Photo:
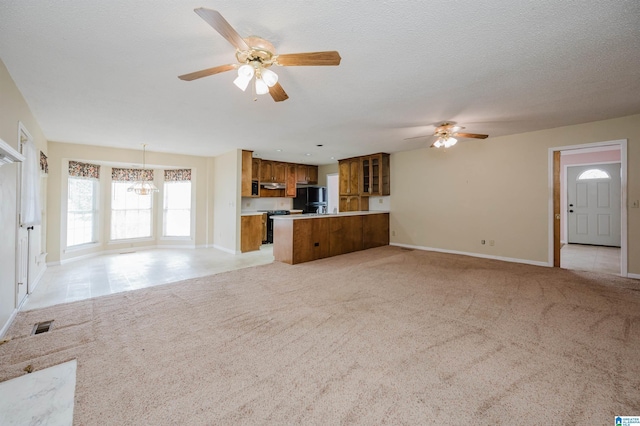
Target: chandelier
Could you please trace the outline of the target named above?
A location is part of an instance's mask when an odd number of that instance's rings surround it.
[[[154,192],[158,192],[160,190],[150,181],[146,180],[146,160],[145,156],[146,152],[146,144],[142,144],[143,148],[143,165],[142,170],[140,174],[140,180],[133,182],[135,183],[126,190],[129,192],[134,192],[138,195],[149,195]]]

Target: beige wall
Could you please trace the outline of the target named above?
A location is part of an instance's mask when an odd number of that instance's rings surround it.
[[[322,165],[318,167],[318,185],[327,186],[327,175],[337,173],[339,172],[338,163],[335,163],[326,165]]]
[[[516,135],[492,138],[482,141],[462,141],[455,148],[444,150],[427,148],[393,154],[391,158],[392,186],[391,223],[392,243],[516,259],[547,265],[549,257],[549,215],[548,148],[624,139],[628,139],[628,200],[640,199],[640,115],[621,118]],[[628,271],[632,274],[640,274],[640,209],[628,208]],[[480,239],[495,240],[495,246],[481,245]]]
[[[146,167],[155,169],[155,185],[162,190],[163,180],[162,168],[192,168],[192,195],[195,210],[191,213],[196,227],[192,231],[192,238],[188,240],[166,239],[160,237],[162,228],[161,217],[158,213],[154,218],[154,238],[142,241],[115,243],[109,242],[110,177],[112,167],[139,167],[142,160],[141,147],[136,149],[121,149],[55,142],[49,142],[48,213],[47,245],[49,262],[56,262],[90,254],[108,251],[124,251],[138,247],[161,246],[206,246],[211,242],[207,240],[209,223],[212,219],[209,215],[209,194],[208,189],[209,163],[207,158],[184,155],[159,153],[146,150]],[[66,250],[66,209],[68,169],[69,160],[88,162],[101,165],[100,193],[101,201],[99,243],[80,250],[76,249]],[[154,211],[158,212],[162,209],[161,200],[162,192],[153,195]]]
[[[241,150],[234,150],[214,158],[214,170],[213,193],[215,198],[214,209],[214,223],[213,221],[215,247],[231,253],[240,253],[240,230],[241,194],[241,163],[242,159]]]
[[[15,164],[0,166],[0,222],[1,226],[0,235],[0,333],[17,307],[16,302],[16,259],[15,255],[16,249],[17,211],[16,201],[19,166]],[[21,122],[32,136],[38,150],[47,153],[47,142],[37,122],[2,61],[0,61],[0,138],[14,148],[18,150],[18,123]],[[30,252],[36,254],[41,252],[40,229],[37,225],[32,233]],[[35,266],[39,269],[30,271],[32,276],[40,276],[45,267],[44,263]]]

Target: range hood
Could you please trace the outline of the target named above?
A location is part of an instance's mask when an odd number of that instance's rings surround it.
[[[260,184],[262,188],[267,189],[284,189],[286,188],[286,184],[284,183],[271,183],[265,182]]]

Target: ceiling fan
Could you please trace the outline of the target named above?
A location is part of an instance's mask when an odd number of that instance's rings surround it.
[[[464,138],[485,139],[489,136],[484,134],[466,133],[460,132],[464,127],[459,126],[452,122],[443,122],[435,128],[435,131],[432,137],[436,137],[436,139],[431,146],[437,148],[443,147],[448,148],[455,145],[457,142],[457,138]],[[405,140],[411,139],[424,138],[428,136],[417,136],[419,137],[406,138]]]
[[[276,102],[284,101],[289,98],[279,83],[277,74],[268,68],[273,65],[284,66],[336,66],[340,64],[341,58],[337,51],[330,51],[284,54],[277,55],[274,46],[268,41],[257,36],[241,37],[237,32],[224,18],[218,11],[204,8],[198,8],[193,10],[236,48],[236,58],[238,63],[223,65],[178,76],[181,80],[190,81],[204,77],[236,69],[239,76],[234,80],[234,84],[244,91],[255,76],[255,94],[264,94],[269,93]]]

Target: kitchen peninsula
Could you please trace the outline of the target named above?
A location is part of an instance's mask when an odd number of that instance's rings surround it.
[[[275,260],[290,264],[295,264],[385,245],[389,245],[389,213],[377,211],[359,211],[322,215],[310,215],[278,216],[274,217],[274,243],[273,252]]]

